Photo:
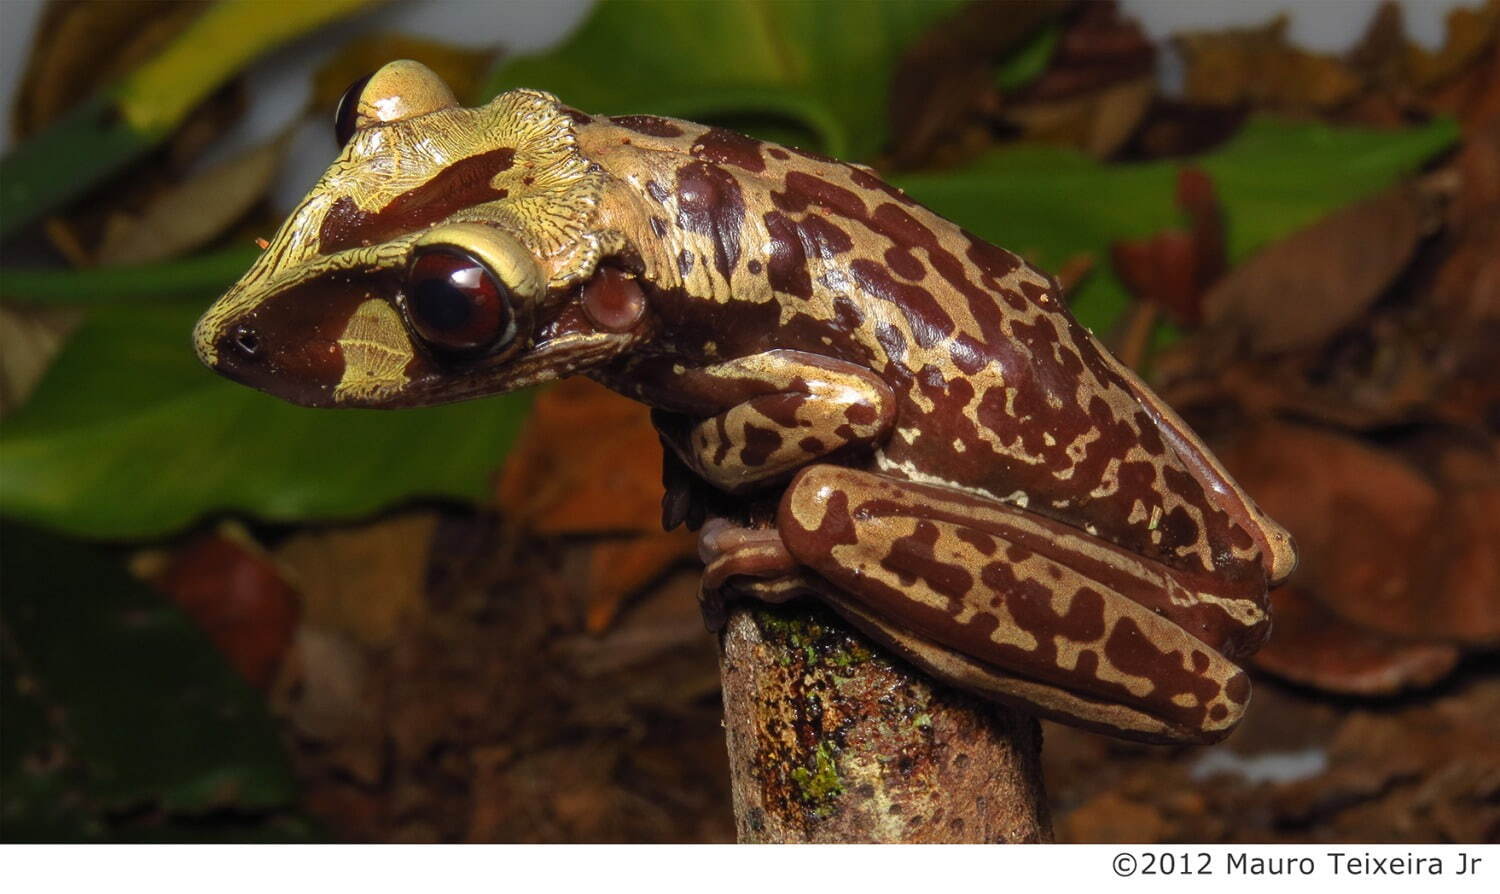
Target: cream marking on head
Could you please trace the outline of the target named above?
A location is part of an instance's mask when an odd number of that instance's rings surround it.
[[[409,381],[405,368],[414,355],[403,325],[395,309],[382,299],[369,299],[361,304],[351,318],[338,342],[344,362],[344,372],[333,393],[336,399],[374,400],[384,397],[397,391]]]

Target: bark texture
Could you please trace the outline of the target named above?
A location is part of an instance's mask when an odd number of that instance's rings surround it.
[[[776,607],[746,602],[732,611],[721,643],[721,659],[727,735],[738,837],[744,843],[839,842],[1046,842],[1052,838],[1041,777],[1039,725],[1034,718],[935,684],[852,630],[838,616],[810,602]]]

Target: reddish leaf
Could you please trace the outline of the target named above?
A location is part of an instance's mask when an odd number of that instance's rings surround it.
[[[1227,466],[1267,512],[1290,530],[1299,547],[1300,565],[1291,583],[1345,620],[1392,637],[1484,645],[1500,639],[1500,535],[1491,521],[1500,515],[1500,485],[1481,486],[1472,480],[1460,487],[1442,488],[1392,451],[1382,450],[1335,432],[1284,423],[1265,423],[1227,443],[1214,445]]]
[[[659,532],[660,524],[662,451],[647,409],[582,377],[566,380],[540,395],[522,436],[507,459],[496,491],[499,505],[541,533],[598,533],[614,531]]]
[[[1196,169],[1184,168],[1179,172],[1177,184],[1177,203],[1190,219],[1190,230],[1167,230],[1145,239],[1116,241],[1111,247],[1112,260],[1118,275],[1132,294],[1139,299],[1156,303],[1168,310],[1179,325],[1196,326],[1201,320],[1201,303],[1204,292],[1223,273],[1226,266],[1222,213],[1208,175]]]
[[[243,677],[262,690],[269,687],[290,644],[299,616],[298,595],[276,566],[247,536],[212,533],[197,538],[177,552],[155,583],[197,623]]]
[[[1252,659],[1257,668],[1298,683],[1337,693],[1368,696],[1393,694],[1405,689],[1427,686],[1443,678],[1457,665],[1461,652],[1449,643],[1401,642],[1350,624],[1294,586],[1284,586],[1272,592],[1273,637]]]
[[[696,535],[685,528],[679,528],[673,531],[602,541],[593,546],[590,558],[590,583],[585,627],[589,633],[598,634],[609,628],[628,597],[661,576],[674,565],[697,557]]]

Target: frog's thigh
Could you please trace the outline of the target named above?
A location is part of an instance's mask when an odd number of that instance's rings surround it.
[[[783,495],[777,525],[789,553],[840,590],[829,602],[920,665],[958,685],[1029,705],[1046,713],[1144,738],[1209,741],[1222,737],[1239,719],[1249,699],[1249,679],[1236,665],[1171,621],[1121,593],[1122,563],[1144,561],[1104,542],[1088,538],[1087,547],[1056,548],[1035,537],[1036,517],[993,500],[831,465],[817,465],[800,472]]]
[[[798,351],[775,350],[683,373],[682,387],[722,396],[725,409],[680,433],[663,431],[669,443],[692,469],[719,488],[733,493],[780,478],[809,462],[848,446],[875,442],[887,433],[894,417],[894,399],[888,386],[870,370],[849,363]]]

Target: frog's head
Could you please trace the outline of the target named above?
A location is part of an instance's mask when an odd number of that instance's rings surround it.
[[[598,264],[619,238],[593,228],[605,176],[577,150],[573,121],[552,95],[514,89],[479,108],[462,108],[439,77],[418,62],[390,63],[346,93],[337,119],[343,151],[266,247],[252,268],[206,312],[195,328],[195,347],[204,364],[233,379],[296,403],[314,406],[417,406],[510,390],[607,362],[639,337],[645,301],[627,273]]]

